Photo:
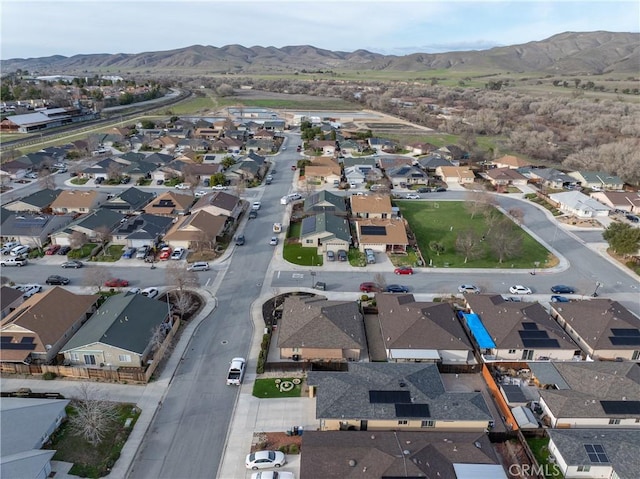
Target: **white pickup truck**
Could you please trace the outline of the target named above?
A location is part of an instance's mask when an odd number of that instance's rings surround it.
[[[229,385],[241,385],[244,376],[246,364],[245,358],[233,358],[230,365],[227,379],[226,384]]]

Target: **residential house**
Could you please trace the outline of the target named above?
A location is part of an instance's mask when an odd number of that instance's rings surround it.
[[[307,143],[307,148],[317,152],[321,152],[324,156],[331,156],[335,155],[336,151],[336,141],[328,140],[312,140]]]
[[[545,188],[558,189],[573,189],[577,187],[577,179],[568,175],[568,174],[552,168],[521,168],[520,172],[534,182],[540,184]]]
[[[120,293],[107,299],[81,328],[67,343],[61,352],[68,363],[75,366],[96,367],[144,367],[151,358],[154,345],[152,339],[157,328],[162,328],[168,331],[173,326],[166,302],[160,301],[138,294]]]
[[[456,145],[448,145],[437,149],[436,152],[446,159],[454,163],[457,167],[461,161],[469,159],[469,154],[460,147]]]
[[[506,186],[525,186],[529,180],[527,178],[516,170],[506,167],[502,167],[500,168],[496,168],[490,169],[483,173],[483,175],[495,188]]]
[[[312,298],[297,296],[290,296],[285,299],[282,312],[282,317],[278,323],[277,344],[281,359],[292,359],[298,361],[358,361],[367,357],[367,344],[363,317],[358,304],[354,301],[329,301],[325,298]]]
[[[8,178],[12,180],[21,179],[28,173],[32,171],[32,163],[25,161],[21,161],[16,159],[10,161],[4,162],[0,164],[0,175],[4,178]]]
[[[51,203],[50,207],[54,213],[59,214],[73,213],[82,214],[86,213],[98,207],[102,201],[106,199],[106,193],[101,193],[95,190],[65,190]]]
[[[234,184],[243,183],[248,184],[260,178],[261,167],[256,162],[249,160],[242,160],[229,167],[225,172],[225,176]]]
[[[140,212],[156,195],[152,192],[146,192],[134,187],[130,187],[119,194],[103,203],[102,208],[107,209],[125,214],[132,214]]]
[[[624,182],[620,177],[600,171],[596,172],[581,170],[579,171],[569,172],[569,176],[576,178],[578,185],[584,188],[588,188],[594,190],[607,190],[622,191],[624,188]]]
[[[225,138],[230,138],[242,141],[244,143],[248,140],[250,136],[248,131],[246,130],[236,130],[226,129],[223,134]]]
[[[389,195],[369,195],[365,196],[353,195],[350,198],[351,212],[353,217],[358,218],[375,218],[384,219],[393,217],[393,212],[391,202]]]
[[[359,250],[364,252],[365,248],[380,252],[389,252],[397,254],[401,254],[405,253],[409,245],[409,241],[406,232],[404,221],[398,218],[376,218],[370,217],[366,219],[359,219],[355,221],[357,246]]]
[[[528,167],[532,164],[528,161],[523,159],[512,155],[505,155],[488,163],[498,168],[503,168],[516,169]]]
[[[349,155],[360,153],[362,149],[362,147],[360,143],[356,141],[348,139],[339,141],[340,151],[343,154],[351,154]]]
[[[446,364],[475,364],[474,349],[449,303],[417,302],[412,294],[376,293],[377,318],[387,360],[398,362],[415,361],[419,362],[430,361]]]
[[[366,171],[378,167],[378,158],[371,156],[366,157],[346,157],[341,159],[343,165],[345,169],[349,168],[356,167],[361,170]]]
[[[392,141],[385,139],[376,137],[372,137],[367,139],[367,141],[369,148],[377,152],[384,151],[394,151],[395,145]]]
[[[254,138],[246,141],[245,146],[245,150],[249,152],[256,152],[262,154],[270,154],[276,151],[276,144],[273,139],[267,138],[269,139],[262,138],[260,139]]]
[[[398,156],[387,155],[378,157],[377,163],[382,171],[384,171],[395,168],[399,167],[408,166],[412,166],[415,160],[412,158],[404,156]]]
[[[535,382],[539,387],[539,402],[545,420],[550,427],[559,429],[576,428],[634,428],[640,435],[640,364],[633,362],[584,361],[575,362],[551,363],[551,370],[537,374],[535,367],[531,369]]]
[[[574,301],[567,303],[552,304],[551,314],[558,323],[590,358],[602,360],[615,360],[620,357],[625,360],[640,361],[640,319],[616,300],[598,298],[584,301]]]
[[[198,139],[211,140],[217,140],[222,131],[215,128],[197,128],[194,134],[194,138]]]
[[[0,320],[5,317],[19,306],[24,300],[23,296],[23,292],[11,287],[7,286],[0,286]]]
[[[175,220],[170,217],[143,213],[129,218],[126,222],[120,224],[114,232],[112,238],[112,243],[117,244],[122,244],[131,247],[139,248],[143,246],[154,246],[164,234],[169,230]]]
[[[223,216],[231,219],[235,221],[238,219],[244,209],[244,204],[242,200],[235,195],[221,191],[216,191],[202,197],[192,206],[191,211],[196,212],[200,210],[203,210],[214,216]]]
[[[473,184],[475,177],[474,173],[469,169],[465,167],[453,166],[450,167],[446,166],[440,166],[436,168],[436,175],[445,182],[451,184]]]
[[[50,235],[69,224],[73,219],[73,215],[53,215],[33,213],[13,213],[2,224],[2,229],[0,238],[4,241],[12,240],[31,247],[40,248],[48,241]]]
[[[420,158],[417,160],[419,167],[426,171],[426,172],[430,174],[435,175],[438,167],[444,167],[442,166],[451,167],[455,166],[450,161],[445,159],[439,155],[434,154],[430,154],[430,155]]]
[[[636,192],[623,192],[604,191],[600,192],[591,192],[590,197],[613,209],[619,210],[631,213],[640,214],[640,194]]]
[[[485,431],[493,419],[481,392],[451,392],[446,390],[436,364],[430,363],[363,363],[349,362],[347,371],[333,372],[310,371],[307,380],[310,396],[316,395],[316,416],[321,431],[361,430],[376,431],[380,430],[397,431],[434,429],[439,430]]]
[[[586,195],[578,191],[568,191],[566,192],[556,193],[549,195],[550,199],[557,203],[557,207],[563,212],[581,218],[606,217],[611,211],[609,207]]]
[[[340,183],[342,173],[340,165],[334,162],[334,164],[317,164],[313,163],[304,167],[304,180],[308,183],[320,185],[326,184],[337,185]]]
[[[63,229],[59,229],[50,235],[52,244],[64,246],[71,245],[72,239],[75,231],[85,236],[86,240],[93,241],[98,241],[103,231],[107,231],[111,232],[124,221],[125,216],[120,212],[100,208],[78,218],[69,224]]]
[[[39,294],[33,295],[5,317],[0,324],[0,334],[2,338],[2,347],[0,351],[0,361],[5,362],[47,364],[54,360],[59,352],[67,342],[73,336],[95,311],[100,295],[83,295],[75,294],[61,287],[55,286]]]
[[[66,417],[66,408],[71,400],[65,399],[42,399],[5,397],[0,402],[0,416],[1,420],[0,435],[0,477],[9,478],[37,479],[50,477],[54,474],[51,462],[56,451],[52,449],[42,449]]]
[[[553,319],[540,303],[505,301],[501,295],[485,294],[464,294],[467,311],[459,313],[466,328],[486,362],[497,361],[507,361],[511,362],[551,360],[556,361],[570,361],[580,359],[580,350],[570,337]]]
[[[215,216],[203,209],[182,217],[178,217],[178,219],[164,236],[163,240],[174,247],[182,247],[188,249],[201,249],[205,247],[209,249],[214,249],[220,238],[226,231],[227,223],[227,216]]]
[[[174,217],[177,215],[183,215],[187,213],[193,201],[193,196],[184,194],[177,193],[173,191],[167,191],[154,198],[150,203],[145,206],[143,210],[146,214],[166,216]]]
[[[306,217],[302,220],[300,242],[303,247],[314,247],[318,249],[318,254],[323,254],[329,251],[348,250],[351,243],[351,237],[349,223],[345,218],[337,216],[331,213],[320,213]]]
[[[166,135],[168,136],[163,136],[154,139],[149,142],[149,146],[152,148],[167,151],[171,151],[175,149],[179,141],[179,139],[175,137]]]
[[[166,165],[175,159],[172,155],[155,152],[147,156],[141,161],[145,161],[153,164],[157,167],[161,167]]]
[[[337,195],[325,190],[321,190],[310,195],[304,200],[303,210],[305,214],[314,214],[328,212],[340,216],[347,216],[347,210],[344,196]]]
[[[440,432],[412,431],[377,431],[373,434],[366,431],[305,431],[303,436],[301,448],[304,452],[300,457],[300,477],[307,479],[343,479],[358,476],[372,478],[404,478],[473,479],[485,478],[498,479],[508,479],[499,457],[485,432],[447,432],[446,437]]]
[[[143,153],[129,151],[120,156],[120,158],[130,164],[139,162],[145,160],[147,156]]]
[[[269,120],[265,120],[262,126],[266,131],[282,132],[286,129],[286,124],[285,120],[273,119]]]
[[[354,187],[359,187],[364,185],[367,180],[367,175],[369,172],[374,170],[374,168],[369,168],[364,170],[357,166],[344,167],[344,175],[348,183]]]
[[[563,477],[567,479],[581,479],[585,477],[595,477],[625,479],[636,479],[640,470],[640,455],[629,452],[640,450],[640,433],[634,429],[599,429],[548,429],[549,440],[548,449]]]
[[[123,174],[129,177],[132,181],[136,183],[142,180],[151,178],[153,172],[158,168],[150,162],[142,161],[133,162],[122,170]]]
[[[93,165],[86,168],[79,172],[79,176],[86,178],[94,178],[92,179],[102,178],[105,180],[122,176],[125,170],[130,164],[130,162],[120,157],[115,158],[106,158]]]
[[[244,144],[243,140],[238,140],[231,138],[221,138],[211,144],[211,150],[213,151],[226,153],[233,154],[239,154]]]
[[[29,195],[4,205],[3,208],[12,212],[28,212],[39,213],[47,210],[63,190],[61,189],[42,189]]]
[[[415,166],[406,166],[406,165],[388,169],[386,172],[387,177],[391,182],[394,188],[405,188],[411,185],[420,184],[427,184],[428,178],[425,172]]]
[[[410,154],[415,155],[427,155],[438,149],[435,145],[429,143],[421,142],[417,142],[413,143],[404,146],[404,148],[409,151]]]

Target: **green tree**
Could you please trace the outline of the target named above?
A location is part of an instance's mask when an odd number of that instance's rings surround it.
[[[230,156],[227,156],[223,158],[221,162],[222,166],[226,169],[235,164],[235,160],[234,158]]]
[[[141,124],[142,129],[154,129],[156,125],[155,124],[153,121],[149,120],[143,120],[142,119]]]
[[[640,229],[632,227],[631,225],[625,223],[613,222],[603,233],[603,238],[606,240],[613,251],[624,256],[630,256],[638,253],[640,249]]]
[[[435,252],[438,256],[445,251],[445,248],[443,244],[439,242],[434,240],[435,241],[430,241],[429,246],[430,249]]]
[[[225,185],[226,181],[226,178],[224,174],[225,173],[219,172],[211,176],[211,178],[210,182],[212,186],[221,185]]]

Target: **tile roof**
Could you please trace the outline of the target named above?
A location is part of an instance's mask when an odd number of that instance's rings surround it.
[[[527,178],[514,169],[506,167],[504,168],[495,168],[487,170],[485,174],[490,178],[494,180],[522,180]]]
[[[278,348],[292,348],[301,347],[319,349],[366,349],[366,341],[363,316],[360,312],[358,304],[354,301],[329,301],[325,299],[307,298],[296,296],[286,297],[283,307],[282,319],[279,323],[278,342]]]
[[[506,155],[493,161],[493,163],[496,163],[508,165],[509,167],[518,168],[524,167],[530,165],[528,161],[518,157],[510,155]]]
[[[194,212],[199,210],[208,206],[213,206],[231,213],[237,206],[240,200],[238,197],[232,194],[221,191],[218,191],[208,194],[200,198],[191,208]]]

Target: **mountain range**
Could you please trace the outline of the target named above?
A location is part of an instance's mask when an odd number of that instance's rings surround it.
[[[41,74],[120,73],[154,73],[158,74],[193,73],[206,74],[227,73],[242,74],[312,72],[332,70],[385,71],[411,71],[446,70],[461,72],[532,72],[551,74],[602,74],[617,73],[638,75],[640,71],[640,33],[596,32],[565,32],[540,41],[479,51],[460,51],[434,54],[416,53],[402,56],[377,54],[364,50],[349,52],[332,51],[306,45],[277,48],[273,47],[230,45],[220,47],[196,45],[173,50],[132,54],[90,54],[22,59],[0,60],[0,69],[6,73],[20,69]]]

